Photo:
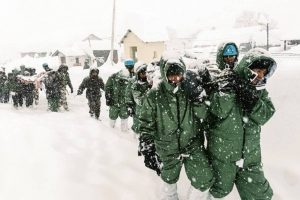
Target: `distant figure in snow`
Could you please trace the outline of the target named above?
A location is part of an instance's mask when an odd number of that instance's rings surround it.
[[[5,86],[7,79],[7,77],[4,70],[2,69],[0,69],[0,103],[5,103],[9,102],[7,100]]]
[[[8,73],[8,79],[7,86],[6,84],[7,89],[12,97],[13,101],[13,105],[15,108],[22,107],[23,103],[23,99],[22,86],[20,81],[17,76],[21,74],[20,70],[16,69],[13,69],[11,73]]]
[[[83,79],[82,83],[81,83],[77,92],[77,95],[81,95],[86,88],[86,98],[88,99],[89,111],[89,112],[92,118],[94,115],[96,119],[99,119],[100,114],[101,100],[101,91],[100,89],[104,90],[104,83],[102,79],[99,75],[99,70],[96,68],[92,68],[91,67],[89,76]]]
[[[216,181],[210,190],[210,199],[221,199],[228,195],[232,190],[235,183],[240,196],[241,200],[272,200],[273,192],[269,183],[264,175],[262,166],[260,142],[260,135],[261,127],[271,118],[275,111],[274,107],[266,89],[263,88],[267,81],[272,75],[276,68],[276,63],[264,49],[252,49],[243,57],[239,64],[216,79],[217,88],[210,96],[210,100],[209,115],[208,119],[210,126],[207,136],[208,144],[207,149],[214,169]]]
[[[85,59],[83,69],[89,69],[90,67],[89,63],[89,59]]]
[[[49,68],[47,63],[45,63],[44,62],[43,67],[47,73],[46,74],[43,81],[44,84],[46,89],[46,97],[48,101],[48,107],[50,111],[54,112],[58,112],[60,104],[59,103],[61,96],[61,90],[60,88],[62,84],[63,80],[57,71],[55,71],[50,68]]]
[[[125,95],[127,86],[129,85],[134,78],[134,61],[131,59],[127,59],[124,63],[126,69],[121,70],[118,72],[111,75],[108,79],[105,85],[105,89],[106,105],[109,106],[109,110],[110,126],[114,129],[117,118],[121,118],[121,131],[125,132],[128,131],[128,110],[125,99]]]
[[[23,75],[18,75],[17,77],[21,84],[22,91],[22,95],[25,101],[26,108],[33,105],[34,95],[35,86],[34,83],[34,77],[30,75],[30,73],[26,68],[25,71],[24,70]]]
[[[61,92],[60,101],[60,106],[64,106],[63,107],[67,112],[69,109],[67,101],[67,90],[66,86],[68,85],[70,89],[70,92],[73,93],[73,88],[70,77],[68,71],[68,66],[64,64],[62,64],[58,67],[60,68],[57,70],[59,75],[62,80],[60,87]]]

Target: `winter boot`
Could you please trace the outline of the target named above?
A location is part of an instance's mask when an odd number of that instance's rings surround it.
[[[188,200],[209,200],[209,190],[207,190],[203,192],[201,192],[201,191],[197,189],[192,186],[190,186],[188,193],[189,193],[187,197]]]
[[[123,132],[127,132],[128,130],[128,118],[126,119],[121,119],[121,131]]]
[[[117,120],[114,120],[110,119],[110,127],[113,128],[115,127],[116,121]]]
[[[176,182],[175,184],[170,184],[163,182],[162,189],[161,188],[162,195],[161,200],[179,200],[178,197],[177,190],[177,186]]]

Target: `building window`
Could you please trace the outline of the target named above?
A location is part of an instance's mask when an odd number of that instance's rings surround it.
[[[137,59],[137,47],[135,46],[131,47],[130,48],[130,56],[136,63]]]
[[[60,60],[61,58],[61,63],[64,64],[66,64],[66,57],[61,57]]]
[[[157,52],[155,50],[153,54],[153,59],[157,58]]]

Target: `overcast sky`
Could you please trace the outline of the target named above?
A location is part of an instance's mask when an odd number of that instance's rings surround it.
[[[69,45],[75,41],[81,40],[89,34],[92,33],[100,37],[109,37],[111,33],[112,7],[112,0],[23,0],[0,0],[0,59],[1,59],[21,51],[26,51],[53,48],[60,46]],[[235,17],[245,10],[265,12],[279,22],[279,26],[292,27],[300,29],[300,16],[299,11],[300,3],[296,0],[188,0],[116,0],[116,30],[120,36],[124,34],[131,24],[137,24],[145,22],[143,18],[175,28],[180,28],[196,26],[231,26],[234,22]]]

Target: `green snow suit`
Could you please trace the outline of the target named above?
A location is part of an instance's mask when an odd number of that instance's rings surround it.
[[[140,110],[142,106],[143,100],[148,90],[150,89],[151,85],[147,82],[141,82],[137,80],[136,80],[131,84],[129,84],[126,90],[126,103],[127,105],[132,107],[133,111],[133,121],[132,130],[135,132],[137,132],[138,122],[138,118],[140,114]]]
[[[273,192],[263,172],[261,158],[260,137],[261,127],[271,118],[275,111],[275,109],[265,89],[259,90],[250,85],[250,74],[249,66],[255,61],[263,58],[273,61],[274,65],[269,69],[266,78],[270,77],[276,67],[275,61],[262,51],[253,50],[247,53],[240,62],[234,69],[235,73],[245,81],[249,83],[249,87],[253,87],[253,91],[259,98],[251,111],[245,111],[242,107],[237,99],[237,95],[235,90],[216,91],[209,96],[211,101],[210,112],[208,119],[210,124],[210,129],[208,135],[208,152],[213,165],[216,181],[209,191],[215,198],[221,198],[230,193],[235,183],[242,200],[268,200],[272,198]],[[244,162],[242,166],[237,166],[237,161],[241,161],[242,158]],[[224,80],[224,77],[219,78]]]
[[[110,107],[109,112],[109,117],[111,120],[115,120],[119,117],[122,119],[126,119],[128,118],[127,107],[125,100],[125,96],[126,90],[127,87],[130,82],[131,77],[130,79],[129,73],[125,69],[111,75],[108,79],[105,85],[105,92],[106,102],[109,107]]]
[[[207,109],[204,104],[193,104],[188,100],[187,95],[182,84],[176,87],[167,82],[166,73],[169,67],[165,67],[165,62],[161,62],[161,72],[163,80],[156,88],[152,88],[147,94],[143,102],[139,119],[138,132],[144,140],[154,141],[156,151],[162,162],[161,177],[166,183],[173,184],[177,182],[179,178],[182,166],[184,165],[187,176],[194,187],[202,191],[208,190],[214,181],[213,172],[204,149],[204,137],[203,133],[200,134],[198,129],[200,128],[196,122],[206,117]],[[182,62],[182,67],[185,72],[185,66]]]
[[[79,95],[81,95],[86,88],[86,98],[88,99],[89,111],[89,112],[91,116],[96,115],[94,116],[98,119],[100,115],[101,102],[101,98],[102,94],[101,93],[101,89],[104,90],[104,84],[103,79],[97,74],[99,74],[99,70],[94,68],[92,68],[88,77],[85,77],[79,87],[77,93]],[[97,75],[93,77],[92,73],[96,71]]]
[[[136,73],[135,80],[131,83],[133,84],[128,84],[126,91],[126,95],[125,100],[127,105],[129,109],[132,109],[133,124],[131,128],[136,133],[137,133],[138,121],[139,113],[142,106],[143,100],[148,90],[152,87],[147,80],[143,81],[139,79],[140,73],[140,72],[144,71],[145,72],[147,68],[147,66],[145,63],[141,63],[141,64],[137,66],[135,70],[135,75]]]

